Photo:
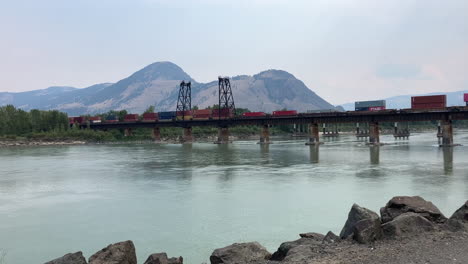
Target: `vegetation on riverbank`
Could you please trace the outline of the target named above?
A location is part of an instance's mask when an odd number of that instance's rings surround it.
[[[142,128],[134,129],[131,136],[125,136],[123,129],[113,129],[106,131],[96,131],[88,129],[80,129],[77,127],[70,127],[67,114],[56,110],[43,111],[41,110],[32,110],[28,112],[17,108],[11,105],[0,107],[0,141],[24,140],[27,141],[47,141],[78,140],[90,142],[140,141],[145,140],[152,140],[152,130],[148,128]],[[306,124],[295,125],[283,125],[273,126],[270,130],[270,135],[286,135],[297,132],[305,133],[309,130]],[[230,134],[237,137],[244,138],[259,135],[261,130],[261,126],[239,126],[230,128]],[[399,128],[404,128],[408,127],[411,131],[419,131],[431,129],[437,129],[437,121],[419,122],[401,123]],[[199,139],[216,137],[218,132],[217,127],[193,127],[192,133],[194,137]],[[168,140],[177,140],[182,134],[182,128],[161,128],[161,138]],[[338,124],[336,125],[327,125],[327,131],[351,132],[356,130],[356,124]],[[111,111],[100,115],[104,121],[110,115],[115,116],[122,120],[127,113],[124,109],[120,111]],[[454,128],[468,128],[468,121],[454,121]],[[380,128],[384,131],[393,131],[394,123],[382,123]],[[237,109],[237,115],[250,110],[247,109]],[[360,130],[366,130],[367,124],[360,124]],[[150,106],[146,111],[154,111],[154,107]]]

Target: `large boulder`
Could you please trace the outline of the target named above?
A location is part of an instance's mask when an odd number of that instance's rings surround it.
[[[419,214],[410,212],[409,213],[401,214],[391,221],[386,223],[382,225],[382,228],[384,236],[389,237],[409,236],[416,235],[420,233],[434,230],[434,223],[433,223]]]
[[[229,246],[222,248],[214,250],[210,258],[211,264],[222,264],[220,263],[229,264],[237,264],[253,262],[258,261],[263,261],[269,258],[271,255],[266,249],[257,242],[251,242],[247,243],[235,243]]]
[[[419,196],[398,196],[392,198],[387,204],[386,206],[380,209],[382,223],[386,223],[393,220],[398,216],[405,213],[410,212],[416,213],[424,217],[430,221],[434,223],[444,223],[447,219],[434,204],[430,202],[425,200]]]
[[[45,263],[46,264],[87,264],[86,260],[83,255],[81,251],[74,253],[70,253],[65,255],[61,257]]]
[[[174,258],[168,258],[167,254],[164,252],[162,253],[157,253],[150,255],[144,263],[145,264],[183,264],[183,259],[182,257]]]
[[[450,230],[455,231],[467,231],[468,233],[468,202],[467,200],[463,206],[462,206],[451,216],[447,222],[448,225]]]
[[[360,206],[354,203],[348,215],[348,218],[340,234],[341,239],[345,239],[353,234],[354,228],[357,222],[367,219],[376,220],[380,221],[380,219],[378,215],[374,212],[366,208]]]
[[[329,231],[325,236],[322,241],[324,243],[329,243],[329,244],[338,242],[342,239],[340,237],[335,234],[331,231]]]
[[[320,236],[315,236],[303,237],[299,239],[294,241],[284,242],[282,243],[276,252],[274,252],[270,259],[271,260],[277,261],[281,261],[285,259],[286,257],[297,253],[298,252],[302,252],[308,249],[313,248],[321,244],[322,244],[323,238],[323,234],[320,238]],[[300,248],[302,249],[297,249]]]
[[[358,221],[354,226],[353,231],[353,239],[362,244],[368,244],[382,238],[383,236],[380,219],[376,219],[375,218],[371,219],[366,219]]]
[[[137,260],[136,256],[135,249],[133,242],[129,240],[129,241],[120,242],[118,243],[112,244],[101,250],[97,252],[89,258],[89,264],[136,264]]]

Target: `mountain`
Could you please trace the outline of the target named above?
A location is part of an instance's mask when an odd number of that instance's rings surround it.
[[[157,111],[175,110],[177,102],[179,84],[183,80],[192,82],[192,106],[196,105],[201,109],[218,103],[218,80],[207,83],[198,83],[178,66],[170,62],[156,62],[115,83],[103,83],[80,89],[69,87],[51,87],[46,89],[19,93],[0,93],[0,105],[11,104],[26,110],[33,109],[56,109],[66,112],[71,115],[100,113],[112,110],[126,109],[130,112],[141,113],[150,105],[154,105]],[[331,109],[335,108],[312,91],[302,82],[286,71],[278,70],[268,70],[252,76],[243,75],[234,77],[230,80],[236,107],[247,108],[253,111],[264,111],[269,112],[285,108],[302,111],[324,109]]]
[[[419,94],[403,95],[391,97],[381,100],[386,100],[386,109],[400,109],[411,108],[411,97],[414,96],[440,95],[444,94],[447,95],[447,106],[458,106],[465,105],[464,100],[464,93],[468,93],[468,90],[461,90],[463,91],[449,92],[440,92],[424,94]],[[354,103],[347,103],[342,105],[341,105],[344,109],[348,111],[350,110],[354,110]],[[375,99],[378,100],[380,99]]]

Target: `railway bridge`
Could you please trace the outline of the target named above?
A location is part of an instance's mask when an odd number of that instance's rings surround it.
[[[183,128],[183,140],[189,142],[193,140],[192,131],[193,127],[205,126],[218,127],[218,138],[216,143],[229,143],[229,127],[250,125],[261,126],[260,143],[270,144],[270,127],[275,125],[294,124],[304,124],[308,125],[308,140],[305,144],[312,145],[321,144],[319,130],[320,124],[361,123],[366,123],[369,125],[368,144],[375,145],[380,145],[380,131],[379,124],[386,122],[396,122],[439,121],[441,125],[439,136],[441,139],[440,146],[454,146],[452,122],[456,120],[468,120],[468,107],[461,107],[449,107],[441,109],[412,109],[373,111],[362,112],[360,111],[313,113],[302,113],[292,116],[272,116],[270,115],[258,117],[238,117],[216,118],[204,120],[177,120],[146,122],[139,121],[131,122],[103,123],[96,123],[88,124],[89,128],[97,130],[119,129],[123,129],[129,134],[133,128],[149,128],[153,129],[153,136],[155,140],[161,140],[160,128],[165,127],[178,127]]]
[[[234,100],[229,77],[218,77],[218,85],[219,107],[216,114],[201,120],[197,118],[191,118],[185,114],[192,110],[191,103],[191,83],[182,81],[180,85],[177,107],[177,115],[170,119],[146,120],[140,121],[136,119],[127,122],[95,123],[81,124],[82,127],[88,126],[92,129],[100,130],[115,129],[124,129],[127,136],[135,128],[153,128],[153,137],[156,141],[161,139],[160,128],[165,127],[183,127],[183,142],[193,142],[192,127],[205,126],[218,127],[218,140],[214,143],[229,143],[229,127],[253,125],[262,127],[259,143],[266,144],[270,143],[270,127],[276,125],[292,124],[308,126],[308,145],[316,145],[321,144],[319,132],[319,125],[323,125],[325,136],[336,136],[338,132],[325,134],[325,126],[343,123],[357,123],[357,136],[369,138],[369,145],[380,145],[380,131],[379,124],[389,122],[397,123],[402,122],[431,121],[439,121],[441,125],[437,134],[441,146],[454,146],[452,121],[457,120],[468,120],[468,106],[438,108],[434,109],[413,109],[365,111],[306,113],[297,113],[293,111],[282,111],[286,112],[294,112],[294,114],[278,115],[272,115],[264,114],[260,116],[234,116],[235,110]],[[395,127],[394,138],[409,137],[409,130],[400,131]],[[359,124],[368,124],[368,132],[363,133],[359,132]]]

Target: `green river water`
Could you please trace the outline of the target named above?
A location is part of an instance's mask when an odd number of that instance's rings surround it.
[[[409,141],[395,141],[391,136],[382,136],[381,140],[391,144],[380,147],[369,147],[349,134],[334,140],[328,140],[318,148],[304,145],[305,138],[273,138],[274,144],[260,145],[255,141],[237,141],[229,145],[217,145],[213,143],[97,145],[0,148],[0,248],[6,253],[5,264],[42,263],[70,252],[83,251],[86,258],[109,244],[125,240],[134,240],[139,263],[143,263],[149,254],[164,251],[171,256],[183,256],[186,264],[207,262],[213,249],[244,241],[258,241],[273,252],[282,242],[297,239],[300,232],[326,232],[330,230],[339,233],[354,202],[376,211],[392,197],[398,195],[420,195],[434,203],[448,216],[468,199],[468,131],[456,131],[455,142],[465,145],[453,148],[438,148],[435,132],[414,134]]]

